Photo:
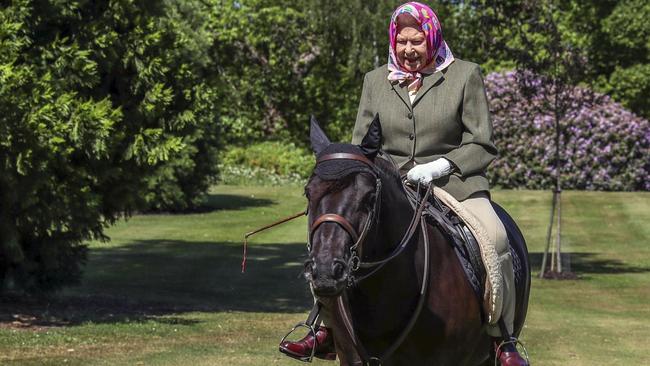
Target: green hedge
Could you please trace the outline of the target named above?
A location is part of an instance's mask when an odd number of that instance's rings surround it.
[[[51,291],[80,280],[88,239],[107,240],[103,230],[118,220],[150,205],[160,209],[183,209],[195,204],[217,174],[216,157],[220,135],[218,115],[223,87],[215,75],[210,48],[214,43],[215,32],[210,24],[214,8],[202,1],[43,1],[18,0],[1,3],[0,16],[0,291]]]
[[[315,162],[314,156],[311,152],[292,143],[285,143],[277,142],[263,142],[244,147],[231,147],[221,156],[220,173],[220,182],[224,184],[249,184],[278,185],[294,183],[304,183],[311,173]]]

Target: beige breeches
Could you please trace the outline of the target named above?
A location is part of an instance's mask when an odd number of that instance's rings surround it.
[[[501,316],[510,334],[513,332],[513,327],[516,299],[512,258],[509,249],[509,244],[505,228],[494,210],[486,193],[484,192],[476,192],[465,200],[461,202],[466,209],[472,213],[483,227],[489,237],[490,244],[495,246],[499,259],[503,281],[503,304]],[[497,337],[502,334],[497,324],[488,327],[488,334]]]

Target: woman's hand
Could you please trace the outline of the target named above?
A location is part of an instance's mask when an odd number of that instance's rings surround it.
[[[419,183],[429,184],[431,181],[450,174],[452,172],[453,168],[452,164],[446,158],[440,158],[432,162],[420,165],[417,165],[408,171],[407,176],[407,180],[412,183]]]

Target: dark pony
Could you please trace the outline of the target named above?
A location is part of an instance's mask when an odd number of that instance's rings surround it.
[[[381,127],[377,116],[360,145],[331,143],[316,121],[312,119],[311,142],[318,162],[304,190],[308,199],[310,253],[305,265],[305,276],[322,306],[324,317],[333,331],[335,344],[341,365],[482,365],[495,352],[482,315],[481,304],[466,277],[448,237],[436,226],[417,221],[417,205],[412,205],[394,163],[381,152]],[[494,206],[506,226],[514,254],[521,259],[517,265],[515,336],[520,333],[525,319],[529,293],[530,275],[527,253],[523,237],[510,217],[500,207]],[[425,230],[410,230],[414,223]],[[374,262],[382,265],[363,265]]]

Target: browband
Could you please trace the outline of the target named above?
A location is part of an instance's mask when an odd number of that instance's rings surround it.
[[[328,154],[321,157],[317,159],[316,164],[326,161],[339,159],[354,160],[359,161],[365,164],[374,169],[374,164],[367,158],[363,155],[347,153],[331,153],[333,154]]]

